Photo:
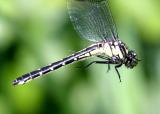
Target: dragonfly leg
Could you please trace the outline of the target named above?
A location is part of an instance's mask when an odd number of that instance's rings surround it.
[[[109,61],[93,61],[84,67],[87,68],[91,65],[94,64],[108,64],[108,72],[110,69],[110,64],[117,64],[111,60],[107,60]],[[115,66],[116,73],[117,72],[119,79],[120,83],[121,82],[121,78],[120,74],[118,70],[118,68],[122,66],[122,63],[121,63]]]
[[[118,68],[122,66],[122,64],[119,64],[115,66],[115,69],[118,75],[120,83],[121,82],[121,78],[120,74],[118,70]]]
[[[108,61],[109,58],[104,56],[99,55],[96,57],[102,58],[100,59],[104,59]],[[109,72],[110,68],[110,64],[108,64],[108,67],[107,72]]]
[[[87,68],[93,64],[108,64],[108,70],[107,71],[111,70],[110,69],[110,64],[114,64],[113,63],[112,61],[93,61],[91,62],[84,67],[85,68]]]
[[[110,64],[108,64],[108,67],[107,72],[109,72],[110,68]]]

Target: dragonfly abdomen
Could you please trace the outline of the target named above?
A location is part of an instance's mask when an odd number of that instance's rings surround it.
[[[80,51],[74,54],[59,61],[58,61],[46,66],[31,72],[23,75],[22,76],[17,78],[13,81],[13,85],[25,84],[26,83],[32,80],[33,79],[34,79],[50,72],[58,69],[62,67],[63,66],[70,64],[76,61],[83,60],[81,59],[86,59],[86,58],[91,56],[94,55],[89,52],[95,51],[98,45],[93,45]]]

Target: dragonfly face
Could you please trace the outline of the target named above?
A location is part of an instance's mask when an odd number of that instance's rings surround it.
[[[128,53],[126,57],[125,65],[127,68],[131,68],[131,69],[137,65],[139,60],[138,59],[137,55],[134,51],[130,50],[129,52],[128,50]]]

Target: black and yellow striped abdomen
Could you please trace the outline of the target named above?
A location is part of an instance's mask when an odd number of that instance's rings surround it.
[[[17,78],[13,81],[13,85],[23,84],[28,82],[44,74],[46,74],[59,68],[68,64],[70,64],[74,62],[75,61],[77,61],[85,59],[88,57],[93,56],[92,50],[93,51],[98,49],[98,45],[96,43],[95,45],[91,45],[91,46],[82,50],[63,59],[58,61],[46,66],[31,72],[23,75],[22,76]]]

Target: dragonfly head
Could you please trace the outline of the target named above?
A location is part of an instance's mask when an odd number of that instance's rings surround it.
[[[131,69],[137,65],[139,63],[137,62],[141,60],[138,60],[137,54],[133,51],[131,49],[130,52],[129,50],[125,61],[125,65],[127,68],[131,68]]]

